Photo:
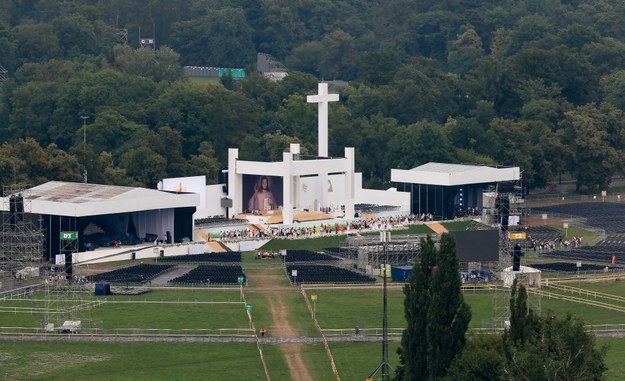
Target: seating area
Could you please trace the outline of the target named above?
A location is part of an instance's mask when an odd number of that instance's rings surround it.
[[[283,257],[285,263],[302,262],[321,262],[338,261],[339,259],[330,255],[312,251],[306,250],[287,250],[286,256]]]
[[[229,219],[222,215],[216,215],[208,217],[195,219],[194,222],[196,226],[204,226],[202,227],[211,226],[225,226],[236,225],[240,225],[244,222],[241,220],[233,219]]]
[[[91,282],[106,281],[110,283],[121,283],[142,284],[149,281],[162,274],[174,268],[174,265],[139,264],[134,266],[119,269],[99,274],[94,275],[90,277]]]
[[[394,206],[386,205],[380,205],[360,203],[355,205],[355,211],[360,214],[363,213],[378,213],[398,210],[398,207]]]
[[[607,234],[625,233],[625,203],[597,202],[556,205],[531,210],[535,214],[545,213],[550,214],[555,214],[563,216],[576,216],[585,218],[588,225],[605,230]]]
[[[577,263],[561,262],[556,262],[552,263],[548,263],[534,264],[530,266],[537,269],[546,272],[571,273],[577,273],[578,271]],[[607,266],[608,270],[623,269],[613,266],[609,266],[592,264],[588,264],[582,263],[582,265],[579,269],[579,272],[582,273],[590,271],[595,272],[604,271]]]
[[[548,226],[538,226],[524,227],[514,226],[509,229],[509,231],[514,232],[526,232],[525,246],[531,249],[535,245],[539,243],[556,242],[562,237],[562,233],[554,227]]]
[[[625,248],[625,237],[621,236],[613,236],[611,237],[607,237],[594,245],[594,246],[605,247],[621,248]]]
[[[168,281],[169,284],[182,284],[187,285],[194,284],[217,285],[238,285],[238,277],[244,277],[244,283],[246,283],[246,277],[241,266],[239,265],[222,266],[210,265],[200,265],[193,269],[186,274]]]
[[[324,248],[323,251],[325,254],[337,257],[344,257],[348,256],[348,249],[339,247],[330,247],[328,248]]]
[[[333,284],[340,283],[371,283],[376,282],[375,278],[353,271],[329,265],[287,265],[286,269],[288,277],[292,284],[298,284],[305,283],[309,284],[314,283],[329,283]],[[293,278],[293,270],[297,270],[297,276]]]
[[[542,254],[544,257],[557,259],[572,260],[588,262],[593,262],[609,264],[612,262],[612,258],[615,257],[616,261],[621,263],[625,261],[625,247],[592,246],[586,246],[564,251],[556,251]]]
[[[159,262],[168,263],[203,263],[207,262],[216,263],[241,263],[241,252],[236,252],[222,252],[206,253],[193,255],[189,255],[166,257],[157,259]]]

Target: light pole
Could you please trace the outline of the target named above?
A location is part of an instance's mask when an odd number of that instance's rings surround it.
[[[84,182],[87,183],[87,177],[86,156],[86,120],[90,118],[87,116],[81,115],[80,117],[83,121],[83,162],[84,172],[83,174],[84,178]]]
[[[381,363],[368,378],[368,380],[373,378],[380,370],[381,371],[382,381],[390,381],[390,365],[388,361],[388,312],[387,289],[387,278],[388,254],[388,244],[390,241],[390,232],[385,230],[379,233],[383,248],[384,261],[382,275],[383,273],[383,323],[382,332],[383,336],[382,355],[382,361]]]

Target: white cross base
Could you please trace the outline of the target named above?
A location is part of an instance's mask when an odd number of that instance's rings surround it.
[[[318,95],[311,95],[307,96],[307,103],[318,103],[318,157],[328,157],[328,109],[329,102],[339,101],[339,94],[328,94],[328,83],[318,83]]]

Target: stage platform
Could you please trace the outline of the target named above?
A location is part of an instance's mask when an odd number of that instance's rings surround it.
[[[272,210],[270,211],[261,211],[257,213],[242,213],[235,216],[235,219],[246,220],[250,223],[253,224],[278,225],[283,223],[282,210]],[[316,221],[324,221],[337,219],[337,216],[327,213],[316,211],[296,211],[293,216],[293,221],[297,223]]]

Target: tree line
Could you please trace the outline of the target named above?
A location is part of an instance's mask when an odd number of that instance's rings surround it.
[[[9,80],[0,86],[0,182],[38,183],[49,180],[80,181],[85,168],[92,182],[152,186],[160,177],[205,174],[214,182],[226,164],[226,148],[239,147],[241,158],[279,160],[288,143],[299,142],[305,152],[316,152],[316,107],[306,103],[306,95],[315,93],[318,80],[346,80],[350,84],[340,90],[341,101],[330,106],[330,155],[341,155],[345,146],[355,146],[357,170],[363,172],[366,187],[388,187],[390,168],[411,168],[429,161],[521,166],[526,190],[545,187],[565,175],[577,180],[579,187],[606,189],[613,175],[623,170],[625,139],[625,103],[621,95],[625,88],[625,32],[620,25],[625,12],[625,1],[550,0],[546,1],[439,1],[419,0],[377,1],[268,0],[206,1],[97,2],[82,0],[68,2],[0,0],[0,63],[8,72]],[[249,74],[244,80],[205,84],[184,77],[182,65],[244,67]],[[253,71],[257,52],[270,53],[290,69],[290,76],[275,84]],[[139,47],[139,37],[155,37],[156,46]],[[85,132],[80,116],[89,116]]]

